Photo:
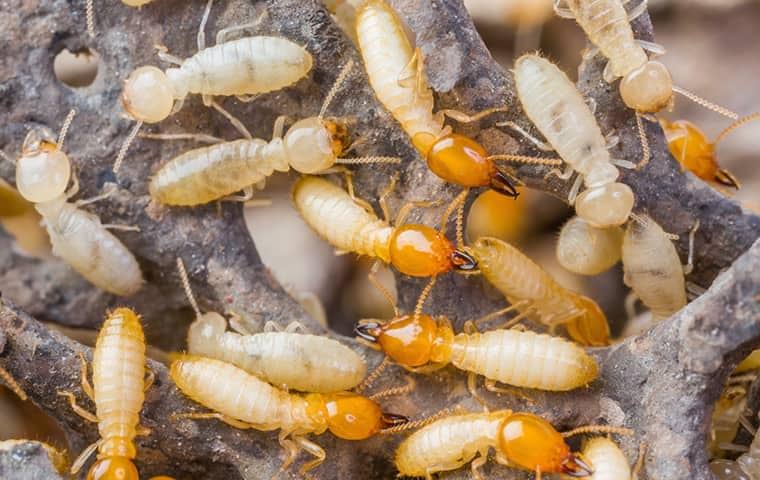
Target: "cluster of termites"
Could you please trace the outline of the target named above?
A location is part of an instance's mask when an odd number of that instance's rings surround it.
[[[609,435],[588,437],[576,452],[564,440],[575,433],[634,434],[621,426],[585,426],[562,434],[538,414],[490,408],[478,392],[478,375],[489,392],[520,394],[520,388],[559,392],[587,387],[601,371],[596,360],[584,347],[609,345],[613,341],[605,314],[593,299],[565,287],[526,255],[503,239],[468,232],[470,243],[464,241],[464,200],[470,189],[485,187],[495,201],[512,201],[519,195],[508,163],[540,165],[569,184],[568,199],[577,214],[560,231],[556,252],[560,265],[580,275],[598,275],[622,260],[625,283],[652,314],[650,323],[669,317],[686,305],[695,288],[685,280],[692,267],[697,220],[688,232],[689,256],[684,268],[673,239],[647,212],[637,211],[635,192],[620,175],[634,175],[650,161],[644,120],[672,104],[674,91],[735,120],[712,142],[692,123],[661,121],[674,157],[697,177],[739,189],[739,181],[715,162],[715,146],[728,134],[759,115],[742,117],[674,85],[667,69],[646,54],[663,50],[657,45],[635,39],[629,22],[645,11],[645,1],[628,13],[622,0],[569,0],[555,2],[558,15],[575,18],[599,53],[608,59],[603,80],[619,83],[619,94],[638,124],[642,159],[613,159],[614,135],[601,129],[588,102],[559,67],[539,54],[525,54],[514,62],[515,93],[530,125],[496,121],[553,156],[531,156],[513,152],[489,152],[479,143],[445,125],[446,116],[460,123],[476,122],[505,109],[496,107],[470,115],[450,109],[434,111],[434,94],[426,78],[423,54],[410,38],[396,11],[384,0],[325,1],[358,49],[374,94],[400,126],[434,175],[463,189],[444,213],[440,227],[405,222],[412,209],[436,202],[408,202],[391,218],[388,200],[396,184],[394,175],[377,200],[382,214],[354,194],[349,165],[365,168],[402,161],[394,156],[344,157],[349,150],[348,121],[325,116],[356,65],[351,60],[338,72],[319,112],[312,112],[286,128],[286,117],[276,119],[272,140],[253,138],[244,125],[213,98],[234,96],[243,101],[290,86],[308,76],[314,62],[310,52],[295,41],[277,36],[234,36],[255,23],[221,29],[213,47],[206,47],[204,28],[213,4],[209,1],[203,13],[194,56],[182,60],[160,47],[158,57],[173,67],[140,66],[125,78],[121,99],[125,113],[135,122],[112,167],[117,175],[142,125],[159,123],[180,109],[189,94],[200,94],[204,104],[223,114],[243,137],[229,142],[202,134],[143,134],[154,139],[190,139],[210,143],[165,161],[148,183],[151,199],[169,208],[196,206],[219,200],[248,200],[270,175],[292,169],[301,175],[292,188],[292,204],[306,223],[336,250],[369,257],[405,275],[429,279],[413,312],[404,314],[393,304],[395,315],[391,320],[363,319],[354,328],[360,342],[388,356],[369,376],[363,355],[331,337],[309,334],[296,322],[283,329],[269,322],[261,332],[250,331],[242,317],[199,310],[182,259],[177,259],[178,277],[196,316],[187,335],[187,353],[174,356],[168,374],[178,389],[207,411],[175,412],[170,421],[218,420],[239,429],[278,430],[285,471],[302,450],[314,457],[300,467],[303,473],[320,465],[328,454],[310,435],[330,434],[351,441],[415,429],[398,447],[394,461],[401,476],[424,477],[468,465],[477,480],[492,450],[497,464],[536,473],[609,480],[634,479],[643,461],[643,444],[635,466]],[[144,283],[138,261],[110,230],[135,228],[104,224],[81,206],[109,197],[117,189],[108,184],[96,198],[71,202],[79,187],[63,144],[75,114],[69,113],[57,138],[46,128],[31,129],[16,163],[16,189],[0,183],[0,216],[4,219],[39,213],[54,253],[97,287],[123,297],[133,295]],[[154,375],[146,366],[145,341],[139,316],[127,307],[108,312],[92,356],[92,384],[81,352],[81,389],[95,405],[95,414],[78,405],[73,391],[59,391],[77,414],[97,424],[101,438],[83,451],[70,468],[74,475],[98,452],[86,478],[137,480],[135,436],[151,434],[140,422],[140,411]],[[391,361],[414,374],[427,374],[450,365],[466,373],[467,389],[485,411],[411,419],[383,410],[380,399],[411,392],[414,383],[369,395],[363,393]],[[503,309],[464,324],[463,332],[455,332],[450,319],[427,312],[424,305],[439,275],[480,275],[510,302]],[[712,432],[715,450],[723,449],[735,437],[746,401],[746,377],[739,377],[718,404]],[[760,445],[753,444],[737,461],[716,460],[712,467],[724,479],[759,475]],[[27,395],[1,367],[0,378],[22,398]],[[484,323],[509,314],[505,324],[482,332]],[[456,238],[447,237],[447,223],[456,211]],[[333,172],[345,174],[346,189],[326,177]],[[93,4],[87,3],[88,31],[94,35]],[[738,368],[736,376],[757,368],[757,358]],[[36,242],[18,246],[38,253]],[[133,7],[149,2],[123,0]]]

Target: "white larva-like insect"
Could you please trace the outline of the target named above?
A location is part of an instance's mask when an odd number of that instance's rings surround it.
[[[65,191],[71,175],[70,162],[62,147],[66,132],[74,114],[73,110],[65,121],[57,142],[46,132],[33,130],[27,135],[22,148],[22,156],[17,160],[16,179],[18,188],[22,196],[35,204],[36,209],[42,217],[51,241],[53,252],[93,284],[106,291],[123,296],[132,295],[141,288],[143,281],[141,270],[132,253],[107,228],[134,230],[133,228],[115,225],[103,225],[97,216],[80,209],[79,206],[104,198],[108,193],[92,199],[69,203],[67,199],[77,193],[78,188],[76,184],[69,192]]]
[[[620,227],[596,228],[580,217],[574,216],[562,228],[556,245],[556,255],[560,264],[569,271],[582,275],[597,275],[609,269],[620,260],[623,236],[623,231]]]
[[[631,288],[636,296],[650,309],[654,320],[661,320],[669,317],[686,305],[687,301],[684,267],[670,238],[656,222],[646,215],[636,215],[627,227],[622,244],[622,258],[625,284]],[[690,239],[689,265],[690,266],[693,249],[693,229]],[[687,265],[687,271],[691,268]]]
[[[634,194],[626,184],[618,182],[619,172],[614,163],[628,167],[632,166],[631,162],[612,160],[599,127],[590,109],[575,86],[559,68],[551,62],[535,54],[521,56],[515,63],[514,74],[518,95],[525,113],[569,167],[561,177],[569,178],[575,170],[579,173],[570,191],[568,201],[574,204],[578,215],[597,227],[621,225],[627,220],[634,203]],[[578,195],[582,182],[587,189]],[[552,159],[544,163],[556,164]]]
[[[345,126],[337,121],[324,119],[324,112],[353,65],[350,61],[341,71],[326,98],[318,116],[300,120],[290,127],[286,135],[282,135],[285,117],[279,117],[275,124],[273,139],[269,142],[259,139],[243,139],[191,150],[176,157],[163,166],[151,180],[149,188],[152,197],[162,204],[192,206],[219,199],[237,191],[244,190],[248,199],[252,196],[252,185],[260,186],[274,171],[287,172],[291,167],[299,172],[311,174],[329,172],[338,164],[399,163],[400,159],[393,157],[338,158],[346,148],[347,136]],[[172,138],[172,135],[154,135],[153,138]]]
[[[87,476],[88,480],[108,480],[116,477],[125,480],[138,480],[138,472],[132,461],[137,454],[133,440],[140,430],[139,415],[144,399],[144,393],[154,381],[151,371],[146,379],[145,340],[139,316],[129,308],[118,308],[108,315],[99,333],[92,360],[92,386],[87,380],[87,363],[82,356],[81,384],[83,390],[96,406],[96,415],[77,405],[75,396],[71,392],[58,391],[59,395],[67,397],[73,410],[87,420],[98,423],[101,439],[84,450],[72,466],[72,473],[76,474],[96,449],[99,453]]]
[[[226,331],[227,320],[217,312],[201,312],[193,295],[183,263],[178,259],[178,266],[183,286],[196,314],[196,319],[189,329],[187,341],[189,354],[219,359],[235,365],[265,381],[285,390],[292,389],[308,392],[332,392],[351,389],[361,383],[366,373],[366,365],[362,357],[353,350],[337,341],[326,337],[292,332],[300,324],[291,324],[286,331],[268,331],[274,324],[268,322],[263,333],[245,334]],[[232,324],[240,333],[245,331],[238,321]]]
[[[214,359],[184,355],[173,362],[170,369],[170,376],[179,389],[188,397],[214,411],[216,413],[190,413],[177,416],[195,419],[218,419],[240,429],[252,428],[263,431],[282,429],[278,440],[288,454],[280,470],[285,470],[293,461],[299,450],[305,450],[317,458],[301,466],[303,473],[321,464],[327,455],[320,446],[305,437],[311,433],[319,435],[328,430],[336,436],[348,440],[360,440],[368,438],[389,427],[406,423],[407,419],[401,416],[385,413],[373,399],[349,392],[313,393],[303,395],[291,394],[273,387],[233,365]]]
[[[581,453],[584,459],[589,462],[595,472],[590,476],[581,478],[588,480],[633,480],[631,468],[625,455],[619,447],[611,439],[604,437],[595,437],[584,441]]]

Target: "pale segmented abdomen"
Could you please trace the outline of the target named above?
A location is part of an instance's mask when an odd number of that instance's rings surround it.
[[[119,308],[109,314],[98,336],[92,360],[94,397],[100,435],[103,440],[99,450],[103,456],[118,454],[116,450],[127,442],[128,458],[134,458],[135,450],[132,441],[136,433],[136,428],[139,423],[139,414],[144,400],[145,352],[145,340],[139,317],[128,308]]]
[[[275,171],[285,171],[289,169],[281,138],[268,142],[260,139],[226,142],[189,151],[176,157],[163,166],[150,181],[149,189],[152,197],[162,204],[187,206],[198,205],[219,199],[253,185],[265,179]]]
[[[413,77],[416,73],[414,68],[409,69],[414,51],[400,21],[393,10],[384,0],[371,0],[359,9],[356,20],[356,30],[358,42],[370,83],[378,99],[393,115],[410,137],[422,132],[432,134],[436,139],[440,134],[443,126],[442,119],[437,119],[433,114],[433,96],[425,78],[417,79]],[[418,57],[417,62],[424,61]]]
[[[389,244],[392,228],[384,221],[378,219],[376,215],[367,211],[356,203],[347,192],[327,180],[311,176],[304,176],[295,183],[292,196],[295,207],[307,224],[323,238],[339,250],[365,255],[381,259],[386,262],[390,262]]]
[[[278,387],[308,392],[332,392],[352,389],[362,381],[366,373],[366,365],[362,358],[350,348],[330,338],[307,334],[283,332],[269,332],[250,335],[242,335],[231,332],[225,332],[214,338],[206,339],[202,342],[189,342],[193,347],[189,353],[212,357],[231,363]]]
[[[586,385],[596,378],[598,371],[597,363],[584,350],[573,343],[558,337],[526,331],[508,330],[496,330],[478,334],[460,334],[455,337],[452,347],[451,363],[461,369],[474,372],[493,380],[516,386],[554,391],[566,391]]]
[[[623,238],[622,255],[625,284],[629,286],[643,303],[651,310],[653,316],[659,319],[667,318],[686,305],[687,301],[683,268],[675,247],[660,226],[649,217],[645,217],[644,225],[637,221],[630,221]]]
[[[594,470],[593,476],[587,478],[590,480],[631,480],[631,470],[627,459],[624,454],[616,444],[611,440],[605,437],[596,437],[585,441],[582,452],[584,459],[590,462]]]
[[[210,409],[223,414],[254,425],[260,430],[272,430],[285,427],[283,417],[291,401],[291,396],[254,377],[238,367],[218,360],[192,356],[184,356],[171,365],[170,376],[179,389],[190,398]]]
[[[555,281],[548,273],[513,246],[501,240],[490,237],[480,237],[471,247],[478,261],[478,266],[484,277],[512,302],[527,300],[531,302],[530,306],[535,308],[542,322],[549,324],[557,324],[569,321],[574,314],[578,313],[576,302],[574,302],[573,293],[566,290]]]
[[[610,268],[620,260],[623,231],[620,227],[598,228],[593,226],[583,218],[577,216],[572,218],[563,226],[557,242],[556,251],[557,258],[560,264],[569,271],[583,275],[596,275]]]
[[[311,68],[313,63],[311,54],[301,46],[285,38],[265,36],[252,36],[238,39],[213,46],[200,51],[185,61],[180,68],[180,75],[186,82],[188,92],[209,95],[251,95],[280,89],[292,84],[307,74]]]
[[[74,204],[65,203],[54,210],[53,215],[46,215],[46,204],[38,204],[37,207],[44,219],[54,253],[94,285],[106,291],[122,296],[132,295],[140,289],[143,283],[142,273],[138,264],[132,253],[113,235],[103,227],[98,217],[78,208]]]
[[[604,138],[594,117],[577,88],[558,67],[551,62],[537,55],[530,54],[521,56],[515,63],[514,74],[519,98],[526,114],[563,160],[584,176],[602,164],[609,164],[610,160]]]
[[[457,415],[444,418],[422,428],[411,435],[399,445],[395,458],[396,466],[401,476],[424,477],[429,473],[453,470],[458,468],[472,460],[478,452],[496,446],[498,425],[506,417],[503,412]]]
[[[567,0],[567,4],[577,21],[592,43],[596,45],[605,57],[609,58],[611,70],[615,77],[622,77],[647,62],[648,58],[642,47],[635,42],[633,32],[628,19],[628,15],[620,0]]]

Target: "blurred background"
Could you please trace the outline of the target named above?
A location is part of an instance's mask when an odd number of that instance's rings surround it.
[[[760,45],[760,0],[649,0],[657,41],[668,51],[661,59],[673,74],[675,83],[743,115],[760,109],[760,57],[756,54]],[[338,256],[302,222],[290,205],[289,190],[295,175],[275,175],[261,196],[272,200],[271,206],[246,208],[248,225],[262,258],[282,284],[317,317],[325,320],[334,330],[350,335],[355,322],[362,318],[389,318],[393,311],[388,302],[366,279],[371,262],[351,255]],[[483,193],[473,204],[466,229],[470,240],[482,235],[496,236],[515,244],[566,286],[596,298],[611,320],[613,335],[619,335],[626,315],[623,305],[627,292],[619,265],[593,279],[569,273],[557,263],[554,250],[558,231],[573,212],[561,202],[539,192],[523,190],[517,202],[493,193]],[[552,0],[464,0],[494,58],[508,70],[521,53],[539,50],[556,61],[575,79],[585,41],[583,33],[573,21],[560,19],[553,14]],[[760,211],[760,171],[756,157],[760,149],[760,122],[746,126],[727,137],[717,150],[720,165],[734,174],[743,185],[740,191],[721,190],[749,208]],[[60,447],[66,444],[58,428],[30,403],[19,401],[12,393],[0,386],[0,440],[11,438],[39,439]],[[54,70],[59,79],[73,88],[91,83],[97,62],[92,53],[64,51],[55,60]],[[680,98],[673,111],[664,115],[670,120],[689,119],[713,139],[730,121]],[[34,211],[14,220],[0,219],[0,224],[11,233],[33,229],[37,220]],[[45,238],[31,237],[30,244],[18,246],[35,255],[44,255]],[[383,268],[377,276],[391,292],[396,292],[392,274]],[[95,340],[93,332],[65,332],[88,344]]]

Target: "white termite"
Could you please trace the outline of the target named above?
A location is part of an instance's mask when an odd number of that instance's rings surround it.
[[[597,275],[609,269],[620,260],[623,236],[623,231],[620,227],[596,228],[583,219],[577,216],[570,219],[562,228],[556,245],[556,255],[559,262],[566,269],[574,273],[582,275]]]

